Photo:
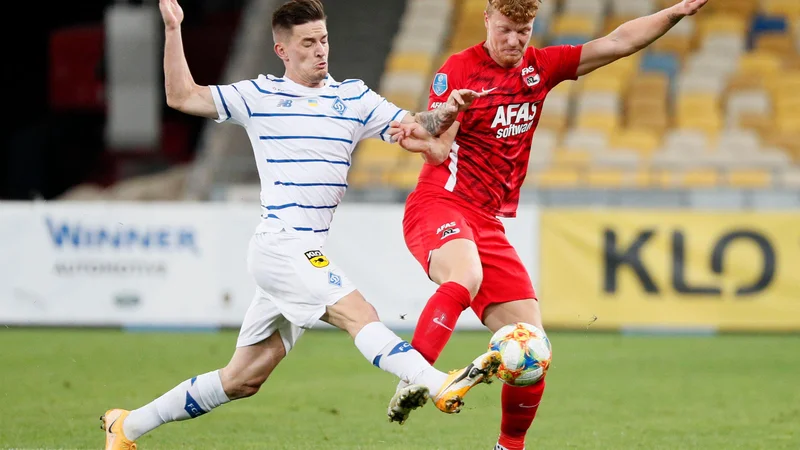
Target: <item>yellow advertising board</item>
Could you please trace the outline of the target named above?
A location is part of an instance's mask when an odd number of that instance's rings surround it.
[[[708,212],[614,209],[592,210],[556,210],[542,210],[540,276],[538,289],[545,325],[553,327],[617,329],[631,327],[708,328],[719,330],[800,330],[800,213],[756,212]]]

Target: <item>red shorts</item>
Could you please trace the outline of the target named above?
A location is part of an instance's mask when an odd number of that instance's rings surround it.
[[[476,243],[483,270],[483,280],[478,293],[471,303],[471,307],[477,316],[483,321],[483,313],[486,307],[493,304],[526,299],[537,298],[530,277],[515,250],[506,237],[504,228],[500,220],[446,191],[428,191],[418,189],[410,194],[406,202],[403,224],[405,242],[410,251],[428,274],[431,253],[447,242],[456,239],[468,239]]]

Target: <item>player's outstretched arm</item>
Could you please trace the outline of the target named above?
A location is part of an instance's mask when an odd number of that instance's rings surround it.
[[[166,101],[170,107],[188,114],[214,119],[218,118],[218,114],[209,86],[198,86],[193,79],[184,54],[180,26],[184,17],[183,10],[176,0],[159,0],[159,6],[165,25],[165,41],[164,64]]]
[[[458,122],[453,123],[445,132],[438,136],[434,137],[422,126],[415,122],[406,122],[402,123],[395,121],[390,124],[388,132],[393,142],[397,142],[406,150],[413,153],[420,153],[426,162],[437,166],[447,160],[458,130],[460,125]]]
[[[433,110],[417,113],[407,114],[403,119],[403,123],[416,123],[423,127],[431,136],[438,137],[450,129],[460,113],[467,110],[476,99],[487,94],[481,93],[467,89],[455,89],[451,91],[448,101]]]
[[[680,3],[651,15],[632,20],[623,24],[608,35],[584,44],[581,54],[577,75],[582,76],[624,57],[629,56],[645,48],[669,31],[673,27],[686,16],[695,15],[709,0],[682,0]]]

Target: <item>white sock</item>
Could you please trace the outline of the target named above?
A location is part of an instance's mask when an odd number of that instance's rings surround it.
[[[412,384],[421,384],[428,387],[431,395],[436,395],[446,380],[447,375],[431,366],[417,350],[413,349],[409,343],[403,340],[380,322],[372,322],[365,326],[355,337],[355,345],[372,364],[387,372],[394,374],[402,380]]]
[[[229,401],[223,389],[219,370],[200,375],[185,381],[145,406],[132,411],[123,423],[123,432],[128,439],[134,440],[165,423],[198,417]]]

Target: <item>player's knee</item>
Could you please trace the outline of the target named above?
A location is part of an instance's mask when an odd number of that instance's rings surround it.
[[[270,374],[255,374],[251,375],[241,374],[230,377],[227,383],[223,382],[223,387],[226,394],[231,400],[249,397],[256,394],[267,379]]]
[[[474,299],[478,292],[481,286],[483,278],[482,268],[478,265],[466,265],[453,272],[450,280],[462,285],[468,290],[472,299]]]

